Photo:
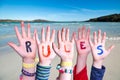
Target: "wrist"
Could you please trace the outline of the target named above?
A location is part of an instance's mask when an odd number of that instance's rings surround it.
[[[27,58],[23,58],[22,61],[23,59],[23,63],[34,63],[35,61],[35,59]]]
[[[46,61],[48,60],[44,61],[40,61],[39,64],[42,66],[50,66],[51,65],[51,61]]]
[[[61,62],[72,62],[72,59],[61,59]]]
[[[71,61],[69,62],[63,62],[63,61],[60,63],[61,67],[72,67],[72,65],[73,65]]]
[[[72,74],[73,71],[72,66],[61,66],[61,64],[58,64],[56,68],[59,72],[60,73],[67,73]]]
[[[78,53],[78,55],[76,56],[81,57],[88,57],[88,52],[87,54],[85,53]]]
[[[83,70],[87,63],[87,56],[77,56],[76,68],[76,72],[77,74],[81,72]]]
[[[102,67],[103,61],[94,61],[93,64],[94,67],[101,69]]]
[[[23,59],[22,65],[22,69],[23,69],[31,73],[34,73],[35,71],[35,60],[30,58],[23,58],[22,61]]]
[[[60,65],[63,67],[72,67],[73,65],[73,64],[72,60],[61,60]]]
[[[88,55],[77,55],[77,58],[83,59],[87,59]]]
[[[85,64],[86,66],[87,61],[87,57],[89,56],[77,56],[77,64]]]
[[[23,80],[35,80],[35,73],[36,75],[35,68],[35,63],[33,59],[23,59],[22,68],[21,72],[22,70],[22,76]]]

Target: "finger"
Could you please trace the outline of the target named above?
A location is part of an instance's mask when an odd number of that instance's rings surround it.
[[[111,51],[111,50],[116,46],[112,45],[107,49],[108,53],[108,55]]]
[[[52,30],[51,40],[49,41],[54,42],[55,38],[55,30]]]
[[[62,37],[62,41],[65,41],[65,28],[62,29],[62,35],[61,33]]]
[[[24,22],[22,20],[21,24],[22,32],[22,37],[25,38],[26,38],[26,34],[24,26]]]
[[[30,23],[27,24],[28,30],[28,38],[31,38],[30,26]]]
[[[89,35],[89,38],[88,38],[90,46],[93,47],[93,42],[91,41],[91,37]]]
[[[81,33],[83,39],[85,37],[85,33],[86,29],[83,25],[82,30],[82,35]]]
[[[16,52],[19,52],[19,47],[17,45],[12,42],[8,42],[8,45],[13,48]]]
[[[46,30],[46,41],[49,41],[50,39],[50,27],[48,26]]]
[[[72,35],[71,42],[74,43],[74,32]]]
[[[45,38],[44,29],[43,27],[41,31],[41,36],[42,42],[45,42]]]
[[[88,39],[90,35],[90,28],[87,29],[86,39]]]
[[[35,40],[35,36],[37,31],[35,28],[33,36],[33,40]]]
[[[76,33],[74,32],[73,31],[74,40],[77,41]]]
[[[69,29],[66,29],[66,40],[69,41]]]
[[[97,39],[96,32],[93,33],[94,40],[94,44],[97,44]]]
[[[104,32],[103,35],[102,39],[102,43],[105,44],[106,38],[106,32]]]
[[[57,38],[58,42],[61,43],[61,31],[59,30],[57,34],[58,35]]]
[[[109,55],[111,51],[111,50],[116,46],[112,45],[107,49],[107,53],[103,55],[105,56],[105,57]]]
[[[17,27],[13,28],[15,29],[16,35],[19,41],[20,42],[22,38],[21,33],[20,35],[19,31]]]
[[[35,39],[38,45],[40,44],[40,40],[39,40],[37,31],[36,30]]]
[[[98,30],[98,40],[97,38],[98,43],[101,43],[101,30]]]
[[[59,55],[59,50],[55,44],[56,43],[52,43],[53,49],[57,55],[58,53]]]
[[[79,28],[78,31],[78,39],[81,39],[81,28]]]

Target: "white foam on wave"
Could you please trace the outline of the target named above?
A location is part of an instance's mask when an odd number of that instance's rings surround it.
[[[6,24],[0,24],[0,26],[1,26],[5,27],[10,25]]]
[[[120,37],[106,37],[107,40],[112,40],[119,41],[120,39]]]
[[[14,35],[8,35],[0,36],[0,39],[3,39],[16,37],[15,33]]]

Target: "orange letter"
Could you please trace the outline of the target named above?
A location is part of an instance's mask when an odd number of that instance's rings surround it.
[[[64,48],[65,52],[69,53],[71,51],[66,49],[66,45],[64,45]]]
[[[47,49],[48,52],[45,56],[44,51],[44,46],[42,46],[42,53],[44,57],[48,57],[50,55],[51,51],[50,50],[50,46],[48,44]]]

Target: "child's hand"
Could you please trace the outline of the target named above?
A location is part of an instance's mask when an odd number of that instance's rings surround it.
[[[36,38],[38,47],[38,52],[40,64],[44,66],[49,66],[50,65],[52,60],[53,60],[56,55],[54,51],[53,52],[52,43],[54,42],[55,36],[55,30],[52,31],[52,35],[50,37],[50,27],[47,27],[46,32],[46,39],[45,37],[44,28],[42,28],[41,35],[41,41],[39,41],[38,36],[38,34],[36,34]]]
[[[71,62],[73,58],[74,48],[74,40],[72,35],[72,39],[70,41],[69,38],[69,29],[64,30],[66,29],[64,28],[63,27],[62,32],[60,31],[58,31],[58,36],[57,34],[58,40],[58,48],[53,42],[53,48],[56,53],[60,58],[61,56],[61,60],[65,62]]]
[[[113,45],[111,46],[106,50],[105,48],[106,34],[104,31],[103,36],[101,36],[101,30],[99,30],[98,33],[98,38],[95,31],[93,35],[94,39],[94,42],[93,42],[90,40],[89,40],[91,48],[92,48],[93,62],[94,60],[93,65],[94,66],[98,68],[101,68],[103,60],[106,58],[114,47]]]
[[[61,65],[60,63],[61,67],[59,71],[60,73],[58,79],[61,80],[71,80],[71,74],[69,72],[71,71],[67,71],[67,72],[64,70],[72,70],[72,64],[74,49],[74,40],[73,35],[71,40],[69,40],[69,29],[67,29],[63,28],[61,33],[61,31],[58,31],[57,40],[58,38],[58,48],[53,42],[53,48],[56,53],[61,59]]]
[[[16,35],[19,41],[19,46],[18,46],[12,42],[7,43],[10,45],[8,46],[10,46],[23,58],[23,62],[34,62],[34,60],[36,56],[36,48],[37,48],[35,39],[35,35],[36,31],[34,31],[34,35],[32,39],[30,29],[30,24],[27,25],[28,29],[27,33],[25,32],[24,23],[25,22],[21,22],[22,34],[22,36],[18,30],[18,29],[16,26],[15,29]]]
[[[80,28],[79,27],[78,34],[78,38],[76,38],[76,34],[74,32],[74,36],[77,50],[78,56],[83,56],[81,55],[87,56],[90,52],[91,51],[89,43],[90,29],[86,30],[86,28],[84,27]]]
[[[90,53],[91,49],[90,50],[89,39],[90,33],[90,29],[86,30],[86,28],[84,27],[80,28],[79,27],[78,34],[78,38],[77,38],[75,33],[74,32],[74,37],[76,45],[77,53],[78,53],[76,63],[76,72],[77,74],[81,72],[81,69],[82,71],[85,66],[86,66],[88,54]]]

